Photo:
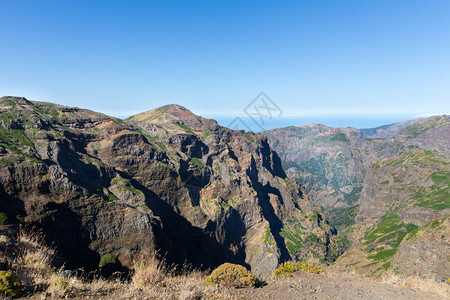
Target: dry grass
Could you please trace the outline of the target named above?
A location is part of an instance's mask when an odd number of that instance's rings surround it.
[[[63,268],[57,269],[52,266],[52,262],[55,256],[55,250],[43,243],[43,235],[37,230],[26,231],[21,229],[15,242],[16,262],[12,267],[28,290],[22,295],[26,298],[59,299],[67,298],[86,299],[219,299],[227,300],[232,299],[239,299],[222,289],[205,285],[204,283],[206,275],[202,272],[185,267],[184,271],[175,275],[175,267],[167,266],[164,261],[158,259],[156,253],[150,254],[136,263],[129,281],[125,280],[118,274],[107,279],[97,276],[95,278],[83,276],[79,277],[74,274],[68,273]]]
[[[164,261],[158,259],[156,253],[148,255],[144,260],[138,261],[135,265],[130,284],[124,283],[110,296],[114,296],[122,293],[122,298],[131,299],[225,299],[236,299],[236,298],[217,288],[205,285],[206,274],[204,272],[185,266],[183,272],[176,272],[174,266],[167,266]]]
[[[153,285],[162,282],[170,273],[174,272],[164,265],[164,261],[157,260],[156,253],[154,253],[145,259],[147,260],[142,260],[136,263],[135,264],[134,271],[131,284],[133,288],[138,289],[143,289],[150,285]]]
[[[38,231],[26,231],[20,228],[18,235],[17,242],[17,246],[19,250],[19,255],[18,260],[20,267],[24,268],[30,271],[37,273],[42,276],[47,276],[52,274],[53,270],[51,264],[55,256],[55,251],[54,249],[43,244],[44,237],[42,233]]]
[[[31,287],[35,290],[41,290],[45,289],[51,284],[56,272],[52,266],[52,262],[55,256],[55,251],[53,248],[49,247],[43,243],[44,237],[41,232],[34,230],[27,231],[21,228],[18,232],[16,243],[17,255],[16,259],[17,263],[15,267],[17,271],[17,274],[23,282],[25,286]]]
[[[94,278],[69,274],[62,269],[55,269],[52,265],[52,261],[55,255],[54,249],[42,243],[43,237],[41,233],[36,231],[26,232],[21,230],[17,238],[14,251],[7,255],[16,257],[15,263],[11,267],[12,271],[17,274],[27,288],[27,292],[22,296],[26,298],[39,299],[60,299],[64,298],[87,299],[192,299],[241,299],[252,295],[253,290],[238,292],[234,289],[225,287],[205,285],[206,273],[186,267],[184,272],[175,274],[174,268],[166,265],[164,261],[158,260],[156,254],[149,255],[137,262],[129,280],[124,280],[119,276],[107,279],[99,277]],[[445,299],[450,293],[450,286],[445,283],[440,283],[420,278],[404,278],[392,273],[382,279],[383,283],[417,289],[427,292],[434,293]],[[303,270],[307,272],[319,273],[323,270],[310,267],[302,267],[295,265],[295,270]],[[328,276],[342,276],[342,274],[332,274]],[[289,265],[286,271],[290,271]]]

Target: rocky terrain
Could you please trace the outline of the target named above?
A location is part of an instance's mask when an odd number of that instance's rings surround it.
[[[280,262],[293,259],[320,262],[333,261],[342,251],[344,245],[320,213],[314,211],[302,189],[285,175],[279,158],[262,135],[230,130],[220,126],[214,121],[197,116],[181,106],[169,105],[122,120],[87,110],[15,97],[1,97],[0,102],[0,224],[13,237],[13,231],[19,225],[42,230],[47,244],[54,245],[60,263],[69,269],[83,268],[93,270],[101,267],[103,271],[126,271],[133,267],[135,261],[156,250],[170,264],[180,265],[189,264],[197,268],[212,268],[226,261],[245,265],[261,278],[270,275]]]
[[[264,133],[275,151],[279,154],[286,172],[307,190],[310,201],[327,215],[331,225],[335,226],[343,240],[347,240],[348,251],[338,259],[335,265],[340,269],[353,269],[360,273],[378,276],[389,270],[403,274],[426,277],[439,281],[444,281],[450,277],[448,259],[450,246],[448,217],[450,213],[450,118],[444,115],[362,130],[351,128],[331,128],[321,125],[313,125],[275,129]]]
[[[420,281],[412,281],[408,282],[397,278],[382,282],[372,280],[366,277],[359,276],[352,274],[338,272],[325,274],[311,274],[300,272],[290,277],[280,278],[276,280],[269,281],[267,285],[260,288],[254,289],[233,290],[228,292],[237,299],[303,299],[307,300],[314,299],[400,299],[408,300],[413,299],[450,299],[450,293],[448,288],[445,284],[435,285],[433,283]]]

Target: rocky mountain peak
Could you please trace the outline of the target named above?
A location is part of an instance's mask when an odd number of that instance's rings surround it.
[[[170,134],[200,132],[206,128],[212,130],[218,126],[217,122],[214,120],[204,118],[196,115],[186,108],[180,105],[174,104],[170,104],[159,107],[155,109],[140,113],[130,117],[128,120],[146,124],[152,124],[164,128]]]

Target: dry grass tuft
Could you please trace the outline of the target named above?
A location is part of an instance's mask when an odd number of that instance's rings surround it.
[[[168,275],[170,273],[167,267],[164,263],[164,261],[159,261],[156,256],[156,253],[152,253],[144,262],[143,260],[135,263],[133,276],[132,277],[132,284],[133,288],[139,289],[143,289],[150,285],[162,282]]]
[[[44,277],[50,276],[54,271],[51,265],[55,255],[55,251],[54,249],[43,244],[44,236],[42,232],[33,230],[27,231],[20,229],[18,235],[17,242],[17,246],[19,250],[19,258],[18,256],[19,267],[25,269],[34,275]]]
[[[92,278],[92,274],[79,276],[72,272],[62,268],[57,269],[52,265],[55,255],[55,249],[44,244],[44,237],[41,231],[35,230],[26,231],[21,227],[16,239],[11,240],[11,247],[0,247],[0,256],[5,255],[12,258],[11,263],[8,267],[20,280],[24,287],[24,292],[21,296],[25,298],[41,299],[61,299],[65,298],[78,299],[188,299],[218,299],[227,300],[236,298],[225,289],[204,285],[206,274],[188,266],[184,267],[182,271],[175,274],[175,267],[167,266],[163,260],[158,260],[155,253],[147,256],[136,264],[130,280],[123,280],[123,273],[106,279],[98,275]],[[10,242],[5,240],[1,243]]]

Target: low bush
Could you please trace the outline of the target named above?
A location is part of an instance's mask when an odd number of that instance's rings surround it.
[[[273,277],[275,278],[279,276],[285,276],[290,277],[293,273],[297,271],[302,270],[309,273],[314,273],[318,274],[324,272],[324,270],[322,267],[310,264],[305,264],[300,262],[294,263],[296,262],[284,262],[286,263],[281,263],[275,271]]]
[[[256,285],[257,281],[256,277],[249,271],[243,266],[229,263],[226,263],[221,265],[212,272],[206,279],[206,284],[212,285],[217,284],[221,286],[235,287],[237,288],[249,286],[251,287]]]
[[[19,295],[23,291],[23,287],[21,282],[19,278],[10,271],[0,271],[0,295],[14,297]]]
[[[47,293],[48,293],[54,298],[59,299],[57,298],[62,298],[66,295],[69,288],[69,282],[64,280],[57,280],[53,282],[52,282],[48,288],[47,289]]]

